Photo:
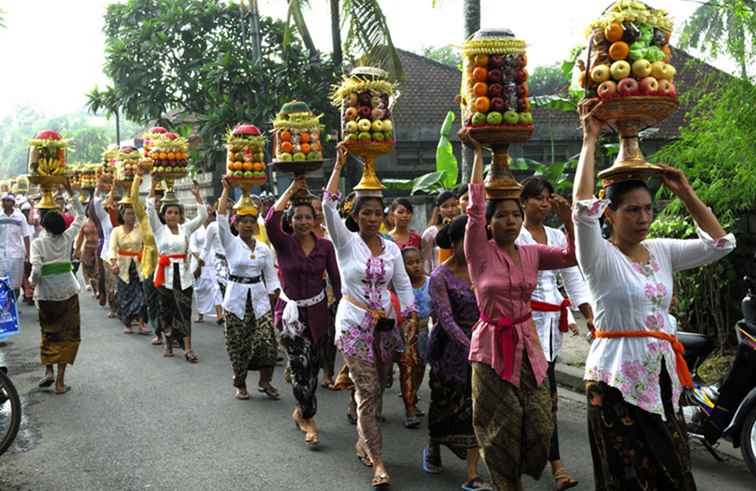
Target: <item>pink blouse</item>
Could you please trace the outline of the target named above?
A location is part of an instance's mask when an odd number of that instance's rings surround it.
[[[465,253],[481,316],[473,331],[469,360],[489,365],[507,382],[519,387],[523,353],[526,350],[537,384],[541,384],[546,374],[547,364],[531,315],[530,300],[537,283],[538,270],[560,269],[576,265],[573,236],[568,236],[568,245],[566,249],[551,247],[539,244],[517,246],[520,257],[520,265],[515,264],[511,259],[494,241],[487,239],[485,213],[485,195],[484,184],[469,184],[470,203],[467,210],[468,220],[464,242]]]

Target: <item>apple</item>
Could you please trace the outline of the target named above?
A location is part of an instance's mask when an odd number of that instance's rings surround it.
[[[486,124],[486,114],[478,112],[477,112],[473,114],[471,122],[472,122],[472,125],[477,126]]]
[[[321,153],[316,151],[313,151],[307,154],[307,160],[320,160],[322,159],[322,155]]]
[[[658,86],[658,95],[663,96],[671,97],[676,95],[675,90],[674,84],[669,80],[665,79],[662,79],[658,81],[659,88]]]
[[[375,121],[378,120],[382,120],[385,115],[385,111],[380,108],[376,108],[372,110],[371,115],[371,119]]]
[[[278,156],[278,160],[283,161],[291,161],[293,158],[292,154],[284,152],[285,153],[280,153]]]
[[[502,71],[498,69],[493,69],[488,72],[488,76],[487,78],[488,82],[493,83],[500,83],[502,80]]]
[[[244,177],[254,177],[254,173],[251,171],[245,171],[243,174]]]
[[[665,64],[663,68],[662,75],[661,79],[670,81],[674,78],[676,74],[676,70],[675,67],[669,64]]]
[[[502,85],[498,83],[493,83],[495,84],[491,84],[488,88],[488,93],[489,97],[493,98],[500,97],[503,93],[503,87]]]
[[[493,111],[489,113],[488,114],[486,120],[487,124],[492,125],[499,125],[501,124],[503,120],[502,113],[497,111]]]
[[[362,118],[369,119],[372,115],[372,111],[371,107],[367,106],[361,106],[359,109],[359,114],[360,118]]]
[[[624,78],[618,83],[617,88],[617,92],[621,95],[626,96],[630,96],[637,95],[639,86],[637,81],[632,78]]]
[[[526,82],[521,84],[517,85],[516,90],[517,96],[520,97],[528,97],[528,85]]]
[[[526,54],[522,53],[517,55],[514,59],[514,64],[516,68],[520,68],[520,69],[524,68],[527,64],[527,58]]]
[[[379,120],[376,120],[372,122],[371,128],[373,132],[378,132],[383,131],[383,122]]]
[[[357,134],[355,133],[351,133],[344,135],[344,136],[343,140],[346,142],[353,142],[357,141]]]
[[[651,64],[648,60],[644,59],[638,59],[633,63],[632,68],[632,72],[635,77],[639,79],[645,78],[651,75]]]
[[[393,129],[393,125],[391,120],[390,120],[387,119],[382,121],[383,125],[383,130],[387,132],[392,131]]]
[[[510,111],[506,111],[503,115],[504,122],[508,124],[517,124],[519,120],[519,116],[518,113],[512,110],[508,110]]]
[[[358,114],[359,113],[357,108],[353,107],[350,107],[345,111],[344,116],[346,120],[351,121],[357,118]]]
[[[356,121],[348,121],[345,126],[345,131],[348,133],[357,133],[359,129],[358,124]]]
[[[521,69],[516,70],[514,74],[515,78],[515,81],[519,84],[520,84],[528,80],[528,73],[527,69],[523,68],[519,68]]]
[[[661,61],[657,61],[651,64],[651,76],[658,80],[659,79],[664,78],[664,69],[665,63]]]
[[[594,67],[591,71],[591,79],[595,82],[599,84],[609,79],[610,75],[610,70],[609,66],[605,64],[601,64]]]
[[[598,96],[601,98],[607,98],[612,96],[616,94],[617,90],[617,85],[614,81],[606,80],[600,84],[597,90]]]
[[[477,66],[485,67],[488,65],[489,59],[488,55],[484,54],[478,54],[474,57],[474,61]]]
[[[532,113],[528,112],[521,112],[523,113],[519,113],[519,123],[529,125],[533,123],[533,118]]]
[[[656,78],[652,77],[646,77],[639,82],[639,86],[641,94],[646,95],[656,95],[659,88],[659,84]]]
[[[347,103],[350,107],[355,107],[358,105],[359,99],[357,94],[353,93],[348,96]]]
[[[507,107],[507,104],[505,100],[501,97],[496,97],[492,99],[491,100],[491,109],[492,111],[501,112],[505,111]]]
[[[385,141],[389,141],[393,140],[393,132],[391,131],[384,131],[384,137]]]
[[[160,166],[156,167],[155,166],[154,171],[157,173],[163,173],[165,171],[164,167]]]
[[[359,94],[359,102],[363,105],[369,105],[371,101],[372,97],[371,93],[366,91]]]
[[[372,134],[372,140],[375,141],[381,142],[383,141],[385,137],[383,133],[381,132],[376,132]]]
[[[368,131],[364,131],[360,133],[359,132],[358,139],[360,142],[370,142],[371,140],[371,135]]]
[[[627,61],[623,60],[619,60],[612,63],[610,69],[611,75],[613,79],[619,81],[626,78],[630,75],[631,70],[631,66]]]
[[[368,132],[371,130],[372,126],[372,122],[368,119],[360,119],[357,124],[360,132]]]
[[[519,112],[530,112],[530,102],[528,98],[524,97],[517,100],[517,108]]]
[[[293,160],[296,161],[301,161],[306,159],[306,155],[302,152],[297,152],[293,154]]]

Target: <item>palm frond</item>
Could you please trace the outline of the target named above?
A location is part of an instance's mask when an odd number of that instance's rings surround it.
[[[345,41],[345,51],[349,52],[356,49],[361,52],[361,62],[380,67],[386,70],[395,78],[399,80],[404,76],[398,53],[393,43],[386,18],[377,0],[344,0],[342,6],[342,16],[344,25],[348,26],[347,35]]]

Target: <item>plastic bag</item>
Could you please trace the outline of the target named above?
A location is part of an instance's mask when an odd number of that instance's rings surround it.
[[[21,328],[15,296],[9,284],[9,279],[6,277],[0,277],[0,341],[12,335],[19,334]]]

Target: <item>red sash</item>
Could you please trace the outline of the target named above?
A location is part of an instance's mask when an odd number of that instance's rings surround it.
[[[551,304],[535,300],[531,300],[531,307],[534,311],[545,312],[560,312],[560,317],[559,330],[562,332],[568,332],[568,314],[567,309],[571,303],[569,299],[564,299],[561,304]]]
[[[185,260],[187,256],[186,254],[174,254],[170,255],[160,255],[158,259],[157,270],[155,278],[153,282],[154,286],[159,288],[164,285],[165,281],[165,272],[166,268],[170,265],[172,259],[176,259]]]

